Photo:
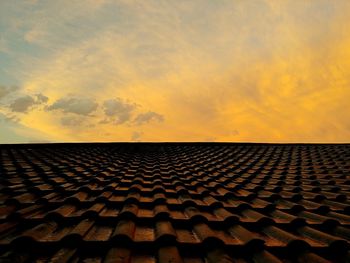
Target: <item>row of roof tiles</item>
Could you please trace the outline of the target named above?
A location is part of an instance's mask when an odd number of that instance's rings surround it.
[[[259,206],[253,207],[249,203],[241,202],[230,207],[224,207],[219,204],[215,204],[211,207],[197,207],[193,201],[186,202],[184,206],[167,205],[166,203],[160,202],[150,206],[146,204],[136,203],[133,199],[128,202],[111,204],[107,205],[103,202],[95,202],[87,204],[72,201],[53,205],[43,204],[32,205],[20,208],[14,204],[5,205],[1,207],[1,215],[0,220],[5,221],[24,219],[43,219],[51,216],[69,218],[79,218],[92,213],[97,216],[104,218],[123,217],[123,214],[131,214],[136,217],[144,218],[152,218],[163,214],[177,220],[184,220],[199,216],[204,220],[214,222],[222,222],[228,219],[233,219],[242,223],[260,222],[262,220],[267,220],[271,224],[277,223],[280,224],[292,223],[297,220],[304,224],[317,225],[321,224],[350,225],[350,217],[340,211],[333,211],[325,206],[320,206],[312,210],[306,210],[301,204],[285,210],[271,206]],[[257,200],[257,204],[262,203],[262,200]]]
[[[61,262],[253,262],[344,262],[349,261],[349,231],[350,149],[349,145],[312,145],[292,146],[278,145],[211,145],[107,145],[102,146],[86,145],[69,146],[7,147],[0,152],[0,170],[5,176],[1,178],[0,199],[0,261],[36,262],[40,261]]]

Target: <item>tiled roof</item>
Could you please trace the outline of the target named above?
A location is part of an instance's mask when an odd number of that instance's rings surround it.
[[[1,178],[0,237],[0,262],[224,262],[349,262],[350,220],[350,145],[216,144],[172,143],[146,144],[74,144],[1,146],[0,167]]]

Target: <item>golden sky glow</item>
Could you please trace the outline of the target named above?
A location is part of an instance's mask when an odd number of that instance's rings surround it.
[[[284,0],[225,0],[161,1],[127,0],[51,1],[0,1],[0,143],[82,141],[213,141],[286,142],[350,142],[350,0],[310,0],[306,1]]]

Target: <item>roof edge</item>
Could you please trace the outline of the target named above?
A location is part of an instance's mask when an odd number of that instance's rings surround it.
[[[242,145],[240,146],[249,145],[264,145],[271,146],[275,145],[284,146],[291,146],[314,145],[350,145],[350,142],[346,143],[328,143],[323,142],[311,143],[300,142],[286,143],[284,142],[280,143],[260,142],[262,143],[252,142],[56,142],[52,143],[21,143],[15,144],[11,143],[7,144],[0,144],[0,148],[25,148],[29,147],[31,148],[36,147],[34,148],[41,147],[59,147],[63,146],[67,147],[74,146],[93,146],[91,145],[97,146],[116,145],[120,146],[133,145],[222,145]]]

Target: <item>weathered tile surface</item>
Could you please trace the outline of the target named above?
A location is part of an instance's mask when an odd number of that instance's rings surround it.
[[[1,181],[0,202],[0,262],[211,262],[349,262],[350,222],[350,145],[196,144],[187,143],[155,144],[77,144],[1,146],[0,165]]]

